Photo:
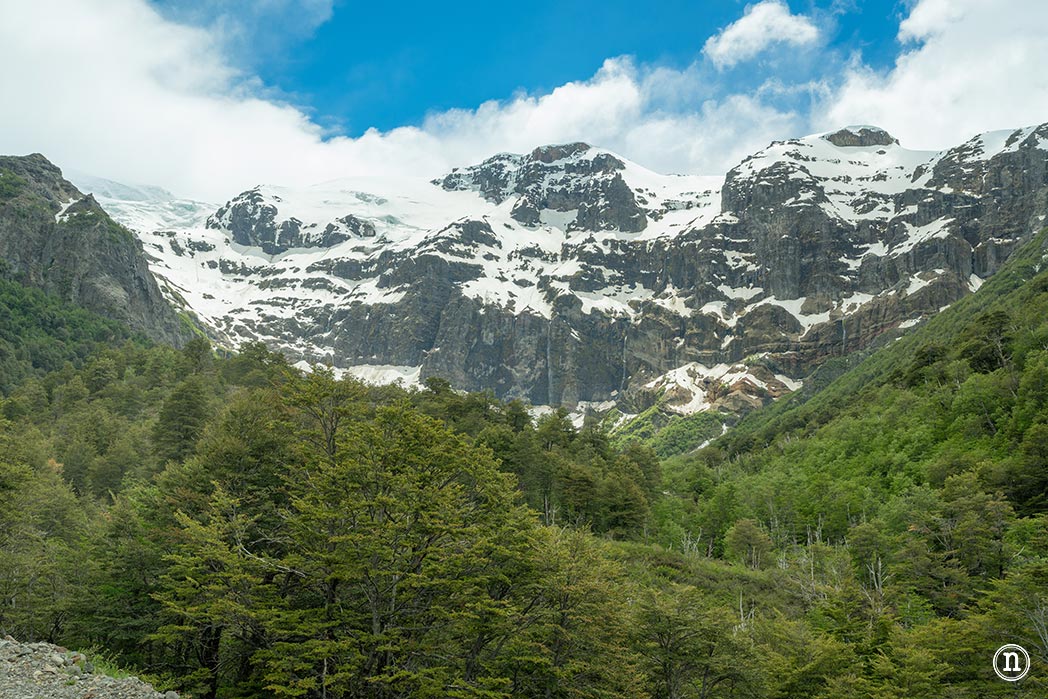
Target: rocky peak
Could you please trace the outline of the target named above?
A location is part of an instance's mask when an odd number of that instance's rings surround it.
[[[1033,156],[1034,161],[1042,159],[1044,151],[1048,150],[1048,123],[1019,129],[989,132],[977,135],[960,145],[945,151],[933,162],[936,178],[953,177],[961,177],[970,180],[969,186],[976,186],[981,178],[983,172],[994,160],[1001,162],[1008,160],[1016,161]],[[1035,167],[1035,175],[1041,171]]]
[[[886,131],[878,127],[868,126],[849,126],[832,133],[824,135],[823,139],[839,147],[865,147],[898,145],[898,140],[893,137]]]
[[[329,248],[353,238],[372,238],[377,234],[374,225],[370,222],[348,213],[325,221],[304,221],[295,216],[281,216],[278,207],[281,202],[280,196],[259,186],[242,193],[225,204],[207,219],[205,227],[226,232],[234,242],[245,246],[261,248],[266,254],[275,255],[282,254],[293,248]]]
[[[35,153],[25,156],[0,157],[0,192],[18,190],[45,199],[53,211],[58,211],[63,203],[83,196],[74,185],[65,179],[60,169],[41,154]]]
[[[603,175],[611,175],[625,168],[625,163],[610,153],[596,149],[585,143],[547,145],[538,147],[526,155],[503,153],[494,156],[477,165],[454,169],[447,175],[431,182],[449,191],[476,191],[490,201],[500,203],[514,195],[522,195],[530,193],[547,178],[580,179]]]
[[[547,219],[562,216],[549,216],[543,212],[562,214],[575,211],[575,216],[567,222],[568,230],[618,230],[626,232],[639,232],[647,226],[647,217],[621,173],[626,167],[625,162],[612,154],[592,147],[585,143],[540,146],[527,155],[501,154],[474,166],[455,171],[433,182],[446,190],[475,190],[491,202],[500,203],[512,197],[517,197],[512,209],[514,219],[524,225],[537,226]]]
[[[432,183],[448,191],[476,191],[489,201],[500,204],[513,192],[523,156],[516,154],[500,153],[476,165],[464,168],[456,168],[444,177],[432,181]]]
[[[529,156],[532,160],[548,164],[585,152],[591,149],[591,145],[581,142],[574,142],[576,143],[540,146],[534,149]]]
[[[1045,224],[1045,204],[1048,200],[1048,123],[1020,129],[990,132],[978,135],[958,146],[940,154],[920,172],[922,186],[936,193],[915,203],[919,223],[946,217],[951,217],[950,226],[973,245],[976,268],[982,277],[995,269],[1022,238]],[[976,231],[993,232],[989,236]],[[961,215],[952,215],[953,211],[960,211]]]

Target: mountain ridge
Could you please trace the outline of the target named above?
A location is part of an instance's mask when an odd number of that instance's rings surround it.
[[[883,333],[913,325],[976,289],[1048,213],[1048,125],[980,135],[945,151],[910,151],[880,128],[860,126],[772,143],[719,178],[658,175],[614,154],[582,143],[540,147],[527,154],[500,154],[432,181],[348,178],[301,190],[262,185],[235,197],[194,228],[138,232],[171,298],[180,299],[218,341],[228,344],[261,339],[303,363],[318,362],[371,378],[444,376],[460,389],[483,389],[545,405],[615,404],[630,414],[662,401],[668,409],[686,413],[698,406],[744,411],[788,390],[825,359],[866,347]]]

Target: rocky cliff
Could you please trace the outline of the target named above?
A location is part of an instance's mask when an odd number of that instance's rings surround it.
[[[526,398],[535,404],[613,404],[632,412],[661,399],[669,409],[687,412],[713,407],[743,408],[791,389],[827,357],[846,354],[917,323],[974,290],[1048,214],[1048,125],[981,135],[943,152],[910,151],[881,129],[867,125],[773,144],[741,162],[724,177],[660,176],[609,152],[580,143],[538,148],[527,155],[502,154],[429,182],[372,178],[338,181],[301,191],[264,185],[237,196],[201,223],[172,230],[139,230],[155,271],[222,343],[261,338],[302,361],[329,363],[370,379],[445,377],[458,387]]]
[[[64,299],[123,322],[155,340],[178,345],[188,337],[188,329],[162,292],[148,266],[141,244],[129,230],[112,219],[91,195],[85,195],[63,177],[61,171],[40,154],[21,157],[0,157],[0,258],[6,275],[24,284],[39,287]]]

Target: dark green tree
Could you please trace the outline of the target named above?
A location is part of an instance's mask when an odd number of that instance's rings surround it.
[[[153,433],[154,448],[161,460],[182,461],[192,452],[202,434],[210,412],[208,396],[202,379],[198,376],[190,376],[175,387],[163,403]]]

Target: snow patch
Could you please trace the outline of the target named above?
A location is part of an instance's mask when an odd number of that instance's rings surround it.
[[[587,415],[592,413],[601,414],[610,410],[616,406],[615,400],[608,400],[606,401],[579,401],[574,408],[569,414],[569,418],[573,425],[577,429],[582,429]]]
[[[550,209],[544,209],[539,212],[540,222],[544,225],[558,229],[562,231],[567,231],[570,224],[574,222],[578,214],[578,209],[573,209],[566,211],[558,211]]]
[[[905,291],[905,295],[911,295],[928,286],[942,276],[945,272],[945,269],[936,269],[929,272],[922,272],[911,277],[909,284]]]
[[[81,200],[79,197],[74,197],[69,200],[61,203],[61,209],[55,216],[55,222],[58,223],[65,222],[68,218],[68,214],[66,213],[71,206]]]
[[[363,364],[344,367],[345,374],[352,376],[366,383],[376,385],[401,384],[405,387],[421,387],[420,376],[422,366],[373,365]]]
[[[645,384],[646,388],[663,391],[663,397],[670,399],[664,404],[667,410],[684,415],[709,410],[727,386],[733,386],[743,382],[756,389],[766,390],[770,388],[768,381],[758,378],[745,364],[719,364],[712,366],[707,366],[697,362],[690,362],[666,373]],[[790,391],[800,388],[801,382],[782,375],[776,374],[773,379]]]
[[[717,286],[718,290],[727,297],[735,299],[748,300],[764,292],[763,287],[755,287],[733,288],[722,284]]]

